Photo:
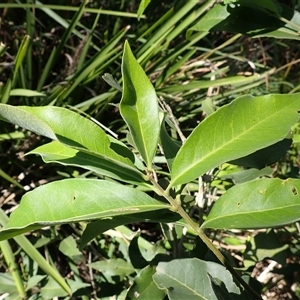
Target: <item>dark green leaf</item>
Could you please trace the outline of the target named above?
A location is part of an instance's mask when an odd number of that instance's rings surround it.
[[[140,234],[138,232],[132,240],[131,240],[128,251],[129,257],[132,264],[135,269],[141,269],[145,268],[148,264],[147,260],[144,258],[140,250],[139,244],[138,242]]]
[[[266,258],[269,258],[277,262],[283,266],[286,264],[286,260],[288,253],[287,249],[289,248],[289,244],[282,244],[279,240],[278,236],[273,229],[266,232],[261,232],[256,235],[250,239],[250,241],[246,243],[246,249],[244,253],[244,267],[248,268],[255,265],[257,262],[262,261]]]
[[[259,150],[246,156],[229,162],[229,163],[238,165],[246,167],[255,168],[261,169],[276,162],[285,155],[290,148],[290,147],[292,143],[292,139],[284,139],[281,141],[277,142],[277,143],[267,147]]]
[[[130,223],[143,222],[163,222],[167,223],[176,221],[180,218],[179,215],[173,213],[168,210],[159,210],[157,211],[151,211],[144,213],[138,213],[130,214],[122,216],[117,216],[110,219],[104,219],[93,222],[88,224],[82,235],[80,243],[80,249],[82,249],[86,244],[97,236],[101,234],[109,229],[114,228],[121,225],[125,225]]]
[[[270,176],[274,171],[272,168],[268,167],[265,168],[260,170],[253,168],[235,172],[233,173],[228,173],[220,176],[220,175],[217,176],[223,179],[229,178],[233,180],[235,182],[234,183],[238,184],[253,180],[259,177],[266,176]]]
[[[262,1],[256,2],[249,0],[241,0],[232,5],[227,5],[217,4],[196,24],[189,30],[204,31],[226,31],[236,33],[241,33],[249,35],[253,37],[262,37],[262,36],[300,40],[298,29],[300,25],[300,13],[276,1]],[[282,21],[284,20],[289,20],[286,22]]]
[[[166,158],[169,169],[170,170],[171,170],[174,159],[176,155],[180,148],[180,144],[178,143],[170,137],[165,127],[165,121],[163,121],[161,125],[160,139],[161,145],[163,149],[164,154]]]

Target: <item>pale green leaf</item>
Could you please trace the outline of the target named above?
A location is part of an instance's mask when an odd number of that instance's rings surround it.
[[[102,180],[78,178],[80,179],[69,179],[53,182],[39,187],[23,196],[19,207],[12,213],[9,221],[4,230],[0,231],[0,240],[6,239],[28,231],[51,225],[74,222],[96,220],[94,219],[110,218],[114,216],[118,216],[169,208],[170,206],[152,198],[142,191],[115,183]]]
[[[47,96],[43,93],[27,89],[12,89],[10,92],[10,96],[14,96],[27,97],[43,97]]]
[[[224,228],[228,229],[239,228],[243,229],[264,228],[282,226],[300,220],[300,179],[289,179],[285,180],[275,179],[265,179],[256,180],[235,186],[230,189],[223,195],[217,201],[202,226],[204,228]]]
[[[7,273],[0,273],[0,290],[4,291],[8,293],[15,293],[18,295],[17,287],[16,286],[13,278],[11,274]]]
[[[120,111],[123,118],[126,122],[129,128],[133,141],[144,160],[149,170],[152,170],[152,161],[156,153],[160,130],[160,126],[158,105],[156,93],[150,81],[141,67],[134,57],[127,41],[125,43],[122,64],[123,88],[123,93],[120,105]]]
[[[58,249],[66,256],[72,259],[73,259],[77,258],[78,260],[81,256],[83,259],[83,254],[78,250],[77,245],[77,244],[74,237],[71,235],[68,236],[60,242]]]
[[[148,5],[150,4],[151,0],[141,0],[141,1],[139,5],[139,6],[137,13],[139,19],[140,17],[144,12]]]
[[[297,122],[299,117],[297,112],[300,108],[300,98],[298,93],[291,95],[269,95],[257,97],[247,96],[242,96],[229,104],[224,106],[208,117],[196,127],[179,151],[173,162],[171,177],[171,185],[182,184],[194,179],[202,175],[211,169],[225,162],[242,157],[273,144],[286,137],[292,125]]]
[[[165,290],[159,289],[153,280],[153,276],[155,273],[155,269],[151,266],[147,266],[139,272],[135,278],[134,283],[134,284],[130,289],[127,296],[132,299],[147,300],[152,299],[161,300],[165,298],[166,292]]]
[[[67,297],[68,295],[58,284],[52,277],[48,277],[47,283],[40,289],[40,295],[42,299],[52,299],[56,297]],[[71,288],[72,292],[74,293],[78,290],[85,287],[89,287],[91,285],[90,284],[79,281],[72,280],[67,278],[67,282]]]
[[[115,259],[110,259],[106,260],[98,261],[88,264],[91,268],[98,270],[106,276],[126,276],[136,272],[135,271],[135,270],[131,264],[123,259],[119,258]]]
[[[38,285],[38,283],[44,279],[45,279],[46,275],[35,275],[31,277],[28,280],[26,285],[26,289],[29,290]]]
[[[169,262],[160,262],[156,269],[156,274],[154,274],[153,279],[159,288],[166,290],[170,300],[184,300],[188,299],[190,300],[205,299],[216,300],[218,299],[213,289],[211,282],[210,277],[223,281],[226,287],[228,292],[232,293],[239,294],[239,290],[232,280],[232,277],[228,270],[223,266],[213,262],[208,262],[193,258],[191,259],[176,259]]]

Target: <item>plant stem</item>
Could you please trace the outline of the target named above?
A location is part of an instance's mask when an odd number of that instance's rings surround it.
[[[238,273],[231,265],[229,262],[223,255],[215,246],[205,234],[201,228],[195,223],[185,211],[179,202],[174,199],[174,198],[166,191],[170,189],[165,190],[154,180],[152,176],[148,172],[149,179],[153,185],[156,191],[166,199],[171,205],[174,211],[176,211],[187,223],[198,235],[200,238],[214,254],[219,260],[230,272],[243,287],[252,295],[254,299],[261,300],[261,296],[246,283]]]

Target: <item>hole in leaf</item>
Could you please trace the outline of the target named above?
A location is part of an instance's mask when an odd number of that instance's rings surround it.
[[[237,208],[238,207],[242,204],[238,202],[237,204]]]
[[[174,287],[169,287],[168,289],[171,293],[174,289]]]
[[[298,194],[298,192],[296,187],[292,187],[292,192],[296,197]]]

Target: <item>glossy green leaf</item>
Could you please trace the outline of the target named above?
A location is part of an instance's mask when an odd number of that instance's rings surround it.
[[[294,179],[281,180],[277,179],[260,179],[234,186],[218,199],[202,226],[204,228],[224,228],[228,229],[239,228],[244,229],[276,227],[285,225],[300,220],[300,180]]]
[[[100,164],[105,170],[106,164],[110,173],[120,178],[120,173],[133,175],[137,180],[142,182],[142,173],[135,169],[134,162],[134,157],[130,150],[126,148],[123,144],[106,135],[104,131],[92,121],[83,117],[78,114],[67,109],[53,106],[37,107],[30,107],[22,106],[16,107],[4,104],[0,104],[0,119],[18,125],[36,133],[57,141],[65,145],[89,154],[99,156]],[[67,156],[75,155],[74,151],[68,149],[57,144],[58,150],[56,151],[54,146],[50,149],[55,155],[58,151],[62,151],[62,157],[68,152]],[[126,181],[129,177],[125,175],[121,179]]]
[[[156,93],[150,81],[141,67],[134,57],[127,41],[125,41],[124,52],[122,62],[123,90],[122,99],[120,105],[120,111],[123,118],[126,122],[129,128],[133,141],[144,160],[149,170],[152,170],[152,161],[156,153],[160,130],[160,126],[158,105]]]
[[[182,184],[194,179],[200,176],[211,169],[225,162],[242,157],[273,144],[285,138],[293,124],[296,123],[299,117],[297,112],[300,108],[300,98],[298,93],[293,95],[271,95],[256,97],[248,96],[242,96],[229,104],[222,107],[208,117],[196,127],[179,151],[174,159],[171,176],[171,185]]]
[[[116,179],[134,183],[138,182],[140,184],[147,184],[143,178],[143,174],[136,169],[136,168],[123,163],[122,161],[114,160],[109,157],[92,152],[85,152],[78,149],[71,148],[57,141],[54,141],[47,144],[41,146],[29,152],[28,154],[37,154],[41,156],[45,163],[58,163],[64,165],[76,166],[88,170],[95,172],[96,174],[108,176]],[[134,159],[133,154],[129,153],[132,155],[132,159]]]
[[[166,292],[165,290],[159,289],[153,280],[153,276],[155,273],[155,269],[151,266],[147,266],[139,272],[135,278],[134,283],[134,284],[130,289],[128,292],[127,296],[131,299],[147,300],[151,299],[160,300],[164,299]]]
[[[152,198],[143,192],[132,188],[115,183],[102,180],[79,178],[81,179],[68,179],[47,184],[39,187],[23,196],[21,203],[17,209],[12,213],[9,221],[4,230],[0,231],[0,240],[6,239],[28,231],[51,225],[74,222],[87,221],[104,218],[110,218],[114,216],[118,216],[169,208],[170,206]]]
[[[170,300],[183,300],[190,299],[188,300],[205,299],[216,300],[218,299],[213,290],[210,277],[220,280],[225,284],[228,292],[238,294],[240,293],[238,288],[234,283],[231,275],[225,267],[216,263],[203,261],[195,258],[190,259],[176,259],[169,262],[160,262],[156,269],[156,274],[154,274],[153,278],[158,287],[167,291],[168,296]]]

